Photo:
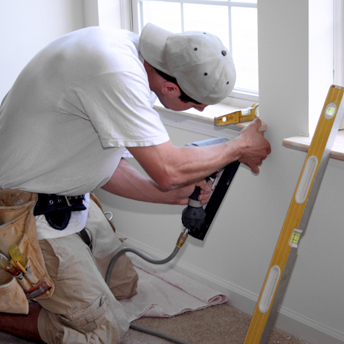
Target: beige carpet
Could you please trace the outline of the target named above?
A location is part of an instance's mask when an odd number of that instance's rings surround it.
[[[142,318],[133,322],[135,324],[170,335],[191,344],[243,344],[250,321],[250,316],[234,308],[227,304],[223,304],[198,311],[192,312],[169,318]],[[171,342],[143,333],[135,331],[130,329],[124,338],[121,344],[169,344]],[[311,344],[282,331],[274,329],[271,334],[268,344]],[[32,344],[34,343],[2,333],[0,333],[0,344]]]
[[[170,318],[142,318],[135,321],[133,323],[143,327],[149,328],[172,336],[191,344],[241,344],[244,342],[246,333],[250,322],[250,316],[227,304],[223,304],[198,311],[188,313],[178,316]],[[142,344],[167,344],[171,342],[162,339],[158,339],[150,335],[141,333],[133,330],[129,330],[122,343],[127,344],[141,343]],[[270,335],[269,344],[312,344],[293,336],[283,331],[274,329]]]

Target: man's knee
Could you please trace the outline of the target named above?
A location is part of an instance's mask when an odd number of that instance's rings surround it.
[[[66,343],[108,343],[117,344],[121,341],[129,327],[129,323],[125,316],[121,306],[117,301],[115,303],[107,299],[105,295],[101,295],[93,302],[80,308],[74,310],[70,314],[60,315],[49,312],[43,309],[41,312],[38,323],[39,332],[43,340],[48,343],[57,343],[61,344]]]

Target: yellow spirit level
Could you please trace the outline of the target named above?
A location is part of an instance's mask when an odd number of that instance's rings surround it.
[[[247,121],[252,121],[257,117],[259,117],[259,113],[258,108],[259,104],[253,104],[251,107],[233,112],[228,114],[217,117],[214,118],[214,125],[216,126],[220,126],[238,123],[249,122]]]
[[[266,344],[275,321],[277,310],[285,291],[296,257],[299,241],[302,234],[307,225],[329,158],[331,149],[343,117],[344,109],[344,88],[332,85],[330,88],[315,132],[288,211],[260,294],[244,343],[245,344]]]

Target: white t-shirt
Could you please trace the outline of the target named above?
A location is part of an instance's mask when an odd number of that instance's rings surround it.
[[[38,53],[23,70],[1,104],[0,115],[0,187],[6,189],[17,189],[34,192],[74,196],[84,194],[104,185],[111,177],[128,147],[157,145],[168,141],[169,137],[156,111],[152,108],[155,98],[149,87],[147,75],[142,62],[139,58],[138,46],[139,40],[138,35],[122,30],[107,32],[97,26],[76,31],[60,37]]]

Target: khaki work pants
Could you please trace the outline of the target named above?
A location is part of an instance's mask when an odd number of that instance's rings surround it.
[[[43,240],[39,241],[47,269],[55,284],[55,292],[51,298],[38,301],[43,308],[40,314],[38,324],[39,332],[43,340],[48,343],[120,343],[129,326],[129,322],[125,317],[121,304],[117,301],[114,295],[119,299],[129,298],[136,293],[137,275],[130,260],[124,255],[116,262],[110,282],[110,289],[106,284],[104,279],[108,265],[115,252],[121,247],[121,242],[117,237],[101,209],[91,200],[86,230],[91,238],[93,247],[92,252],[78,234],[60,238]]]

